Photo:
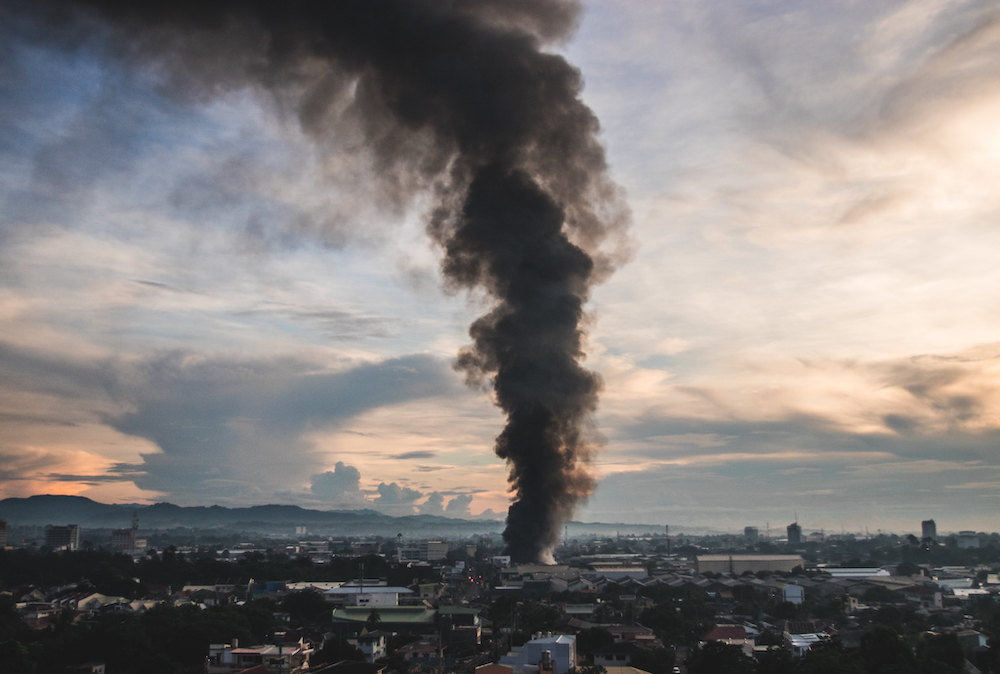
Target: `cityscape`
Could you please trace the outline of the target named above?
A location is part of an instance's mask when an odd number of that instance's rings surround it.
[[[490,532],[421,538],[402,532],[366,536],[319,534],[302,524],[280,527],[259,521],[238,529],[183,527],[149,529],[135,511],[116,528],[90,528],[71,523],[47,524],[0,521],[0,657],[4,672],[197,672],[214,674],[319,672],[528,674],[536,672],[605,674],[851,672],[992,672],[1000,670],[1000,533],[939,531],[933,518],[915,523],[911,533],[828,533],[795,521],[782,528],[745,527],[741,532],[705,534],[665,525],[657,531],[565,536],[556,549],[553,564],[515,563],[505,549],[498,522]],[[0,502],[0,514],[10,509],[10,499]]]

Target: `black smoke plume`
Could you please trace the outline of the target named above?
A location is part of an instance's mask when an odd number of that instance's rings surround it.
[[[461,353],[456,364],[472,382],[490,380],[508,422],[496,441],[496,453],[508,462],[514,498],[504,536],[511,555],[520,562],[550,559],[562,523],[594,486],[586,468],[594,441],[587,424],[596,407],[601,380],[582,367],[584,306],[591,285],[610,271],[616,255],[601,244],[618,245],[628,216],[615,185],[609,180],[596,117],[580,100],[580,72],[544,47],[567,39],[577,20],[577,4],[552,0],[131,0],[52,0],[20,4],[7,2],[5,15],[25,37],[74,49],[89,49],[155,74],[164,89],[180,99],[198,102],[229,91],[251,89],[293,112],[322,149],[346,127],[358,132],[384,199],[402,203],[416,194],[433,194],[427,229],[444,250],[443,275],[456,287],[484,288],[496,300],[492,310],[471,326],[472,345]]]

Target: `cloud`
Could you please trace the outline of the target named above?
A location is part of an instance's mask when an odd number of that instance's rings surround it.
[[[418,508],[418,513],[426,515],[444,515],[444,496],[439,492],[436,491],[429,494],[426,499]]]
[[[377,488],[378,496],[373,503],[380,505],[385,505],[390,506],[411,504],[422,496],[421,492],[398,484],[394,482],[388,484],[384,483],[380,483]]]
[[[414,514],[414,503],[424,495],[420,491],[406,487],[394,482],[388,484],[383,482],[378,485],[377,490],[378,496],[371,502],[376,508],[388,514],[396,516]]]
[[[406,461],[410,459],[433,459],[437,454],[436,452],[418,451],[412,452],[404,452],[401,454],[394,454],[391,458],[395,459],[398,461]]]
[[[444,510],[444,514],[449,517],[465,519],[471,517],[469,506],[472,504],[473,496],[466,494],[461,494],[453,497],[448,503]]]
[[[312,475],[310,481],[310,494],[333,508],[354,507],[364,506],[369,504],[361,490],[360,483],[361,473],[357,468],[338,461],[333,470]]]

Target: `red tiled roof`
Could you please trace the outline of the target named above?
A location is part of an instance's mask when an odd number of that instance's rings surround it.
[[[741,640],[747,638],[746,631],[742,626],[734,625],[722,625],[714,628],[702,637],[702,641],[720,641],[730,639],[736,639]]]

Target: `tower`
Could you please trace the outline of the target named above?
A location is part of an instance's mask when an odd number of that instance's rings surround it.
[[[802,543],[802,527],[796,522],[789,524],[786,528],[787,536],[787,540],[790,545],[797,545]]]
[[[933,541],[937,540],[936,522],[932,519],[922,521],[921,525],[922,537],[924,539],[929,539]]]

